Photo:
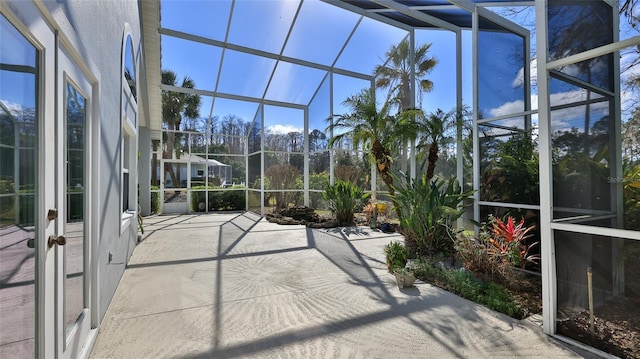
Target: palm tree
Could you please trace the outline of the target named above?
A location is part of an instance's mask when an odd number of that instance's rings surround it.
[[[433,57],[428,55],[431,44],[424,44],[416,48],[413,57],[411,57],[409,40],[405,39],[396,45],[393,45],[386,55],[389,60],[386,64],[375,66],[374,73],[377,79],[374,85],[378,88],[389,89],[387,100],[395,102],[398,106],[399,112],[412,108],[411,87],[411,78],[412,72],[415,76],[416,86],[419,96],[419,103],[417,107],[421,108],[422,92],[430,92],[433,88],[433,82],[425,77],[433,70],[438,61]],[[406,171],[406,163],[407,155],[406,146],[402,146],[402,169]],[[413,58],[413,69],[411,67]]]
[[[162,96],[162,111],[163,121],[166,125],[168,130],[167,137],[167,152],[163,154],[163,158],[172,158],[171,152],[175,151],[176,158],[181,157],[175,142],[176,135],[172,130],[180,130],[182,118],[195,119],[199,117],[199,111],[201,100],[199,95],[172,91],[163,91]],[[170,70],[162,70],[162,84],[174,86],[178,86],[178,82],[176,73]],[[174,187],[179,185],[180,181],[172,166],[167,164],[164,169],[170,174]],[[182,79],[181,87],[191,89],[195,88],[195,82],[187,76]]]
[[[389,99],[394,98],[400,107],[400,111],[412,108],[411,99],[411,75],[412,71],[415,75],[416,87],[420,95],[424,92],[430,92],[433,88],[433,82],[425,77],[433,70],[438,61],[433,57],[427,55],[432,44],[423,44],[416,49],[413,58],[414,68],[412,70],[411,65],[410,47],[408,39],[405,39],[396,45],[393,45],[386,55],[389,60],[385,65],[379,65],[375,67],[374,74],[377,78],[375,85],[378,88],[389,89]]]
[[[447,143],[451,138],[447,136],[451,130],[457,128],[459,124],[462,126],[468,113],[468,109],[463,108],[461,109],[455,109],[448,112],[439,109],[425,116],[416,116],[416,119],[408,125],[409,129],[407,131],[412,134],[413,139],[418,139],[418,143],[416,147],[418,151],[426,150],[428,166],[427,167],[426,178],[429,180],[433,178],[436,164],[441,145]]]
[[[377,170],[387,187],[390,194],[394,195],[393,178],[391,174],[392,151],[398,147],[398,139],[404,134],[400,132],[408,127],[399,125],[407,121],[408,116],[416,114],[416,110],[402,112],[395,116],[390,115],[392,104],[387,100],[379,110],[375,98],[375,89],[364,89],[360,92],[346,99],[343,104],[349,108],[352,112],[334,116],[335,120],[326,128],[331,131],[342,129],[347,131],[332,135],[328,143],[329,147],[333,148],[335,144],[346,138],[352,139],[354,148],[362,146],[363,150],[369,153],[375,162]]]

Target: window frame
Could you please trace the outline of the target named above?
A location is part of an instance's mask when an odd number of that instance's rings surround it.
[[[121,213],[120,233],[121,235],[129,228],[138,211],[137,200],[137,179],[135,166],[137,165],[137,142],[138,108],[137,97],[139,66],[139,61],[129,25],[125,23],[125,28],[123,32],[121,56],[121,106],[119,147],[120,151],[120,187],[119,206]],[[132,79],[126,77],[126,71],[132,65]],[[134,62],[130,65],[127,60]]]

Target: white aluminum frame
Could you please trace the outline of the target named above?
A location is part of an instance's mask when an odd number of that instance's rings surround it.
[[[615,131],[616,141],[615,158],[619,160],[621,151],[620,138],[620,72],[618,51],[624,48],[640,45],[640,35],[618,42],[618,30],[619,16],[614,2],[602,0],[612,7],[613,27],[613,43],[602,46],[574,55],[548,62],[547,56],[548,52],[548,25],[547,13],[548,1],[536,1],[537,50],[538,54],[538,109],[540,152],[540,210],[541,222],[540,226],[542,255],[543,303],[543,329],[546,334],[552,335],[576,345],[577,343],[556,334],[557,297],[555,245],[554,235],[555,231],[563,231],[591,235],[608,236],[623,239],[640,241],[640,232],[616,228],[597,227],[575,223],[565,223],[564,219],[553,219],[553,199],[551,151],[550,97],[549,88],[549,72],[556,68],[608,54],[613,54],[614,60],[614,94],[613,92]],[[611,218],[619,217],[621,214],[618,208],[618,213],[605,216]],[[593,348],[582,346],[586,350],[597,352]],[[622,173],[618,163],[615,173]],[[621,203],[620,193],[616,193],[617,201]],[[592,210],[589,214],[596,214]],[[590,219],[595,218],[590,215]]]

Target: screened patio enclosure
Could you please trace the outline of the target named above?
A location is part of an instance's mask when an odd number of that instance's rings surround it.
[[[148,142],[141,141],[142,164],[161,162],[165,178],[167,165],[180,167],[190,161],[163,154],[169,132],[182,132],[181,153],[230,165],[232,187],[193,188],[190,181],[168,189],[165,181],[145,181],[141,170],[141,206],[145,212],[144,193],[163,193],[163,201],[179,192],[186,202],[197,191],[232,191],[245,193],[245,209],[263,214],[297,204],[325,210],[321,194],[327,183],[349,179],[382,200],[387,190],[366,154],[347,140],[330,149],[327,144],[333,133],[326,131],[332,117],[350,111],[342,102],[364,88],[374,88],[381,104],[390,90],[376,87],[375,67],[393,65],[387,54],[391,47],[408,40],[411,54],[424,43],[432,44],[428,52],[439,61],[427,76],[434,84],[430,92],[420,90],[413,72],[408,70],[412,105],[428,113],[465,107],[471,109],[469,122],[450,129],[436,169],[438,177],[456,177],[465,188],[474,190],[475,201],[467,218],[482,222],[489,215],[516,215],[535,225],[541,245],[545,333],[568,335],[561,328],[566,318],[580,313],[588,303],[587,269],[593,274],[591,294],[596,306],[640,295],[638,254],[639,141],[630,129],[634,113],[625,104],[638,93],[624,93],[621,87],[626,52],[640,44],[639,36],[619,33],[622,23],[615,1],[478,1],[436,0],[412,1],[196,1],[185,7],[184,2],[163,0],[158,7],[142,2],[161,27],[145,21],[145,44],[162,44],[162,63],[147,63],[148,81],[156,81],[158,93],[154,117],[161,118],[162,94],[180,93],[200,96],[199,114],[193,118],[182,117],[179,129],[159,120],[148,127]],[[425,171],[415,143],[409,141],[394,156],[394,171],[405,171],[415,178]],[[178,81],[168,84],[160,82],[161,70],[175,71]],[[193,86],[182,87],[185,75],[193,81]],[[508,7],[520,9],[511,13],[503,11]],[[184,211],[198,211],[185,204]],[[158,183],[159,189],[144,188]],[[409,55],[409,67],[416,63]]]
[[[160,8],[162,22],[158,37],[162,47],[162,70],[175,71],[178,81],[160,86],[164,94],[179,93],[199,96],[201,103],[197,118],[182,118],[182,130],[195,131],[187,136],[201,136],[204,141],[193,154],[201,157],[234,156],[234,178],[247,186],[247,209],[261,213],[272,211],[285,205],[305,205],[324,210],[321,194],[326,184],[339,179],[354,179],[364,189],[384,201],[387,188],[379,178],[366,153],[346,139],[330,150],[328,146],[330,117],[350,111],[342,102],[364,89],[375,87],[375,66],[393,66],[387,53],[391,47],[403,41],[412,44],[432,44],[442,58],[430,73],[434,86],[429,92],[416,88],[414,76],[410,81],[410,106],[423,108],[427,112],[439,109],[449,111],[473,103],[472,55],[472,11],[455,7],[444,12],[445,19],[408,9],[410,24],[394,18],[393,12],[373,9],[361,9],[349,3],[316,1],[236,2],[196,2],[191,11],[215,19],[183,22],[179,2],[166,1]],[[480,38],[497,47],[496,51],[512,52],[516,62],[500,69],[506,73],[523,69],[528,79],[528,31],[488,10],[477,8]],[[498,95],[482,96],[497,87],[512,85],[493,81],[480,98],[487,108],[515,101],[522,102],[520,108],[501,109],[486,118],[485,128],[504,128],[500,121],[514,122],[519,118],[522,123],[507,130],[523,131],[531,127],[528,81],[511,91],[494,91]],[[471,137],[461,129],[452,128],[447,134],[449,140],[439,167],[442,176],[455,176],[468,187],[473,186],[473,166],[464,167],[462,139]],[[413,176],[422,171],[423,162],[416,160],[417,149],[407,142],[404,150],[398,152],[396,171],[410,172]],[[379,102],[383,102],[390,92],[390,88],[375,88]],[[186,75],[192,80],[193,86],[185,89],[180,82]],[[159,157],[169,161],[176,155],[165,152]],[[189,192],[185,182],[181,187],[188,202]],[[187,142],[180,144],[182,152],[188,147]],[[496,73],[491,79],[507,78]],[[470,164],[470,148],[466,155]]]

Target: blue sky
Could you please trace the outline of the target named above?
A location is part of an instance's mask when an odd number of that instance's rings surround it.
[[[260,1],[252,0],[237,0],[235,6],[229,32],[229,41],[234,44],[294,57],[328,66],[333,66],[370,75],[374,66],[382,63],[385,52],[408,34],[404,31],[366,18],[361,21],[344,50],[343,45],[360,19],[359,15],[345,11],[323,2],[308,0],[304,2],[292,32],[288,32],[299,4],[297,0]],[[325,129],[324,119],[328,116],[329,87],[326,81],[326,71],[308,68],[281,61],[272,77],[275,60],[229,50],[225,51],[223,64],[220,68],[222,48],[162,35],[163,66],[177,72],[180,77],[187,75],[192,77],[199,88],[256,97],[265,95],[266,84],[270,83],[266,98],[307,105],[317,88],[321,87],[310,109],[310,128]],[[224,42],[231,8],[231,1],[208,1],[162,0],[162,19],[164,27]],[[455,36],[446,30],[416,30],[417,44],[432,43],[431,53],[439,62],[429,77],[435,84],[434,91],[424,95],[422,103],[426,112],[440,108],[448,110],[455,106]],[[334,75],[334,113],[343,113],[342,101],[369,84],[365,80],[339,75]],[[222,116],[233,114],[251,121],[258,106],[254,103],[217,98],[214,115]],[[25,93],[34,94],[33,81],[11,80],[9,72],[3,72],[0,90],[5,101],[17,103]],[[283,130],[301,129],[299,112],[273,107],[265,117],[266,125]],[[465,31],[463,37],[463,95],[465,104],[471,104],[471,76],[470,31]],[[496,116],[507,108],[520,106],[513,96],[507,96],[498,101],[498,97],[488,98],[486,109]],[[27,56],[31,62],[35,62],[35,51],[29,52],[2,52],[0,59],[3,63],[24,63]],[[500,84],[511,84],[519,78],[515,68],[502,68]],[[18,38],[11,28],[3,29],[1,35],[3,44],[15,43]],[[621,40],[637,35],[637,31],[629,29],[625,19],[621,19]],[[213,99],[203,95],[202,117],[209,117]],[[533,22],[532,12],[524,12],[513,19],[526,25]],[[625,53],[620,59],[623,66],[634,58]],[[22,105],[32,107],[35,99],[30,95],[30,102]],[[623,100],[638,94],[623,93]],[[532,101],[535,109],[536,95],[534,91]],[[640,73],[637,66],[629,73]],[[517,93],[517,87],[505,88]],[[498,82],[488,79],[488,85]],[[288,35],[287,47],[282,48]],[[535,80],[535,66],[531,70]]]
[[[376,65],[383,63],[386,51],[407,36],[406,31],[348,12],[323,2],[308,0],[304,2],[290,34],[289,30],[300,2],[291,0],[268,1],[240,0],[235,2],[230,24],[231,1],[195,1],[186,6],[184,1],[162,0],[162,26],[168,28],[218,41],[225,41],[228,26],[228,42],[232,44],[293,58],[370,75]],[[198,88],[220,92],[306,105],[316,96],[310,108],[310,129],[324,129],[329,112],[329,89],[325,70],[311,68],[228,49],[223,53],[222,48],[162,35],[163,67],[176,71],[179,76],[189,75],[194,79]],[[524,92],[522,87],[523,59],[509,58],[514,46],[523,44],[514,36],[495,33],[482,37],[481,51],[487,55],[479,63],[487,69],[481,73],[480,109],[484,118],[523,111]],[[431,43],[431,55],[438,59],[438,64],[428,77],[434,84],[434,91],[422,95],[422,108],[428,112],[441,108],[447,112],[456,106],[455,81],[455,34],[445,30],[416,30],[415,37],[418,44]],[[273,106],[265,114],[265,126],[277,132],[301,131],[303,122],[301,112]],[[333,107],[336,115],[348,111],[342,105],[343,100],[371,84],[366,80],[334,74]],[[462,77],[463,89],[463,104],[472,104],[471,49],[471,31],[463,31]],[[253,103],[216,99],[213,115],[222,117],[231,113],[250,121],[258,107]],[[533,24],[533,13],[530,9],[510,18],[526,27]],[[210,116],[212,98],[203,98],[202,117]],[[534,87],[532,94],[532,108],[537,108],[537,97]],[[531,65],[531,73],[535,82],[535,60]],[[357,29],[351,36],[351,32],[358,23]],[[531,47],[535,48],[535,38]]]
[[[407,36],[406,31],[348,12],[323,2],[305,1],[290,34],[289,28],[298,6],[298,1],[244,1],[236,1],[228,36],[229,43],[269,52],[320,64],[371,75],[375,66],[382,63],[386,51]],[[179,76],[190,75],[198,88],[254,97],[306,105],[316,96],[310,112],[310,129],[325,129],[328,115],[329,96],[325,70],[305,67],[281,61],[272,76],[275,60],[226,49],[222,60],[222,49],[162,35],[163,67],[176,71]],[[184,6],[184,2],[162,0],[162,27],[195,34],[219,41],[224,41],[228,16],[231,2],[194,1],[194,6]],[[443,59],[431,78],[436,84],[436,91],[430,94],[429,101],[449,109],[455,106],[454,84],[449,80],[455,75],[454,64]],[[347,97],[370,85],[370,81],[334,74],[334,113],[345,113],[342,103]],[[265,127],[284,131],[302,130],[303,118],[284,108],[272,107],[265,115]],[[454,55],[454,36],[437,30],[434,34],[416,33],[419,42],[423,38],[433,42],[433,52],[442,51]],[[237,109],[238,102],[215,100],[214,115],[223,116],[231,112],[251,121],[250,111]],[[205,108],[210,102],[203,105],[202,116],[209,116],[209,110]],[[209,11],[215,12],[210,18],[204,14]],[[255,110],[255,105],[242,107]],[[342,47],[351,35],[347,47]],[[360,20],[357,30],[350,34]],[[283,50],[284,40],[288,37],[287,43]]]
[[[14,64],[30,66],[35,69],[36,61],[36,53],[35,49],[3,16],[1,16],[0,41],[3,48],[10,48],[14,51],[0,51],[0,63],[7,64]],[[26,74],[9,71],[0,71],[0,98],[7,104],[19,104],[25,107],[30,108],[35,107],[35,87],[36,83],[33,74]]]

